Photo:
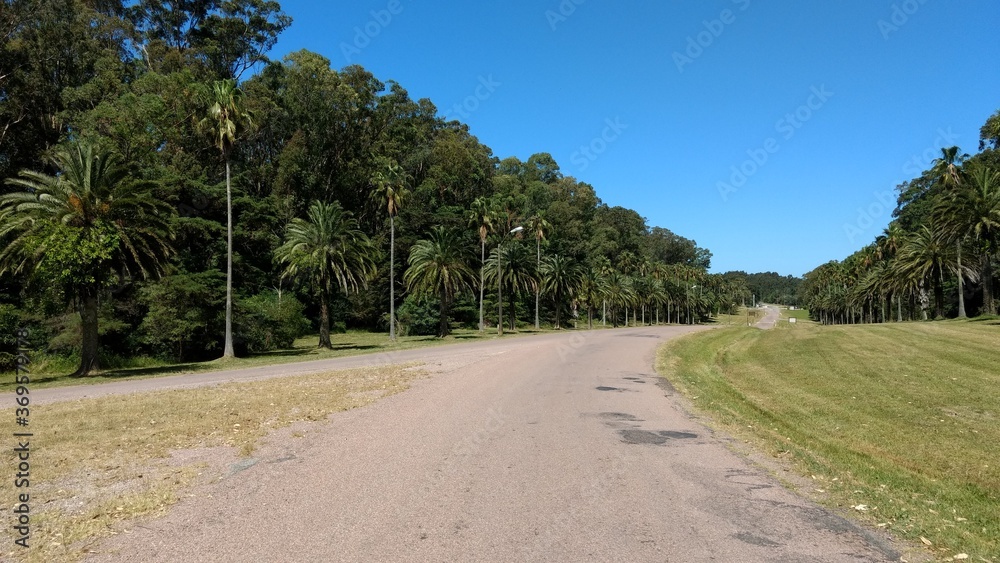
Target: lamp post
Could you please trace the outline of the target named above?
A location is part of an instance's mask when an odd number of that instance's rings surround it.
[[[499,313],[498,318],[498,336],[502,336],[503,332],[502,296],[502,271],[501,267],[502,255],[501,249],[503,241],[506,236],[505,234],[498,244],[497,268],[498,282],[498,309]],[[514,234],[524,230],[523,226],[518,226],[510,230],[508,234]]]

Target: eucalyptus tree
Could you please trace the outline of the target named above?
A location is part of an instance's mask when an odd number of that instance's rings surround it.
[[[474,275],[467,263],[461,239],[456,232],[440,226],[432,229],[429,238],[417,242],[411,250],[409,258],[409,267],[404,276],[411,291],[433,295],[439,299],[439,337],[445,338],[450,333],[449,311],[456,295],[472,287]]]
[[[373,243],[360,229],[357,221],[349,211],[344,211],[338,202],[327,203],[318,201],[309,206],[306,219],[296,218],[288,224],[283,244],[275,250],[275,261],[282,266],[282,277],[304,283],[317,293],[320,301],[320,331],[318,347],[331,349],[329,311],[331,300],[336,288],[346,294],[366,287],[376,270],[375,259],[378,253]]]
[[[78,142],[66,147],[57,148],[50,160],[51,167],[59,172],[55,176],[35,171],[21,171],[18,177],[6,180],[8,184],[22,190],[0,196],[0,272],[33,277],[40,283],[58,285],[75,300],[80,314],[82,338],[80,365],[73,375],[85,376],[98,366],[98,300],[103,291],[116,281],[123,282],[138,277],[149,279],[161,276],[173,251],[170,244],[172,209],[150,193],[151,185],[134,180],[132,174],[115,155],[86,142]]]
[[[212,145],[220,151],[225,163],[227,224],[227,270],[225,336],[224,357],[231,358],[235,356],[232,333],[232,266],[233,244],[231,174],[230,165],[232,150],[238,138],[248,129],[253,126],[253,114],[247,110],[243,92],[238,88],[235,79],[214,81],[206,114],[197,124],[197,128],[211,139]]]
[[[542,260],[538,271],[541,289],[548,293],[552,296],[555,310],[555,328],[560,329],[561,312],[566,298],[575,296],[580,287],[582,280],[581,272],[573,260],[559,255],[551,255]]]
[[[375,186],[373,197],[385,203],[390,222],[390,316],[389,320],[390,332],[390,340],[395,341],[396,337],[394,268],[395,260],[395,219],[403,202],[409,193],[406,174],[404,170],[394,162],[387,162],[381,169],[376,171],[373,179]]]

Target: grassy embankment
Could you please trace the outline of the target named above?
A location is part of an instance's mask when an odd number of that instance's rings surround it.
[[[942,560],[966,553],[971,561],[1000,562],[1000,321],[994,319],[877,325],[825,327],[806,321],[787,323],[788,314],[805,317],[805,312],[782,311],[782,322],[772,331],[734,327],[696,334],[673,342],[660,351],[659,370],[725,429],[788,461],[815,484],[811,492],[876,526],[921,543]]]

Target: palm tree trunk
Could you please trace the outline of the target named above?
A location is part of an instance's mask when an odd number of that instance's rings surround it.
[[[448,303],[447,295],[443,290],[440,295],[439,316],[440,314],[439,325],[439,337],[443,338],[449,335]]]
[[[332,343],[330,337],[330,329],[329,314],[328,297],[325,291],[321,291],[320,294],[321,310],[319,343],[318,347],[321,348],[332,349]]]
[[[227,205],[227,279],[226,302],[225,335],[224,358],[231,358],[235,357],[233,345],[232,326],[232,265],[233,243],[232,214],[231,179],[229,158],[227,153],[226,158],[226,183]]]
[[[510,308],[510,328],[511,332],[516,332],[516,297],[515,292],[513,287],[510,292],[509,302]]]
[[[607,310],[606,300],[602,300],[602,327],[606,326],[606,322]]]
[[[80,310],[82,339],[81,354],[81,362],[78,368],[71,376],[76,377],[88,376],[90,372],[98,367],[98,293],[96,287],[89,287],[84,289],[80,297],[82,302]]]
[[[539,320],[539,308],[540,286],[539,282],[536,286],[535,312],[534,327],[537,331],[540,327]],[[536,236],[536,276],[538,275],[538,271],[540,268],[540,239]],[[558,328],[558,310],[557,313],[557,324],[556,328]]]
[[[957,264],[958,286],[958,318],[967,318],[964,296],[964,286],[961,257],[962,248],[961,241],[957,241]]]
[[[557,294],[555,302],[555,329],[561,329],[560,323],[561,317],[561,301],[558,294]],[[537,322],[537,312],[536,315],[536,328],[538,327]]]
[[[484,321],[483,304],[484,298],[484,280],[485,258],[485,239],[481,239],[481,258],[480,281],[479,310],[479,326],[480,332],[483,332],[485,328]]]
[[[394,217],[390,214],[390,299],[390,341],[396,341],[394,302]]]
[[[902,313],[902,297],[901,295],[897,295],[897,322],[903,322]]]
[[[939,319],[944,317],[944,293],[943,289],[944,281],[944,268],[940,267],[938,270],[938,278],[934,288],[935,296],[935,317]]]
[[[983,282],[983,306],[986,314],[995,314],[995,306],[993,294],[993,276],[991,256],[988,250],[984,257],[983,265],[984,264],[982,276]]]

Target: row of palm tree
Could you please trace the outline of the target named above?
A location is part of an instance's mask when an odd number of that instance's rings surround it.
[[[969,284],[977,284],[982,297],[980,311],[984,314],[996,314],[993,286],[994,259],[1000,243],[1000,172],[982,161],[972,162],[955,147],[942,149],[942,154],[928,173],[932,187],[925,196],[926,208],[922,222],[910,230],[904,230],[899,220],[894,220],[875,241],[841,262],[830,262],[807,274],[804,285],[806,304],[817,320],[828,324],[900,321],[907,319],[927,320],[931,315],[942,319],[946,314],[946,288],[952,280],[957,286],[957,318],[967,317],[966,290]]]

